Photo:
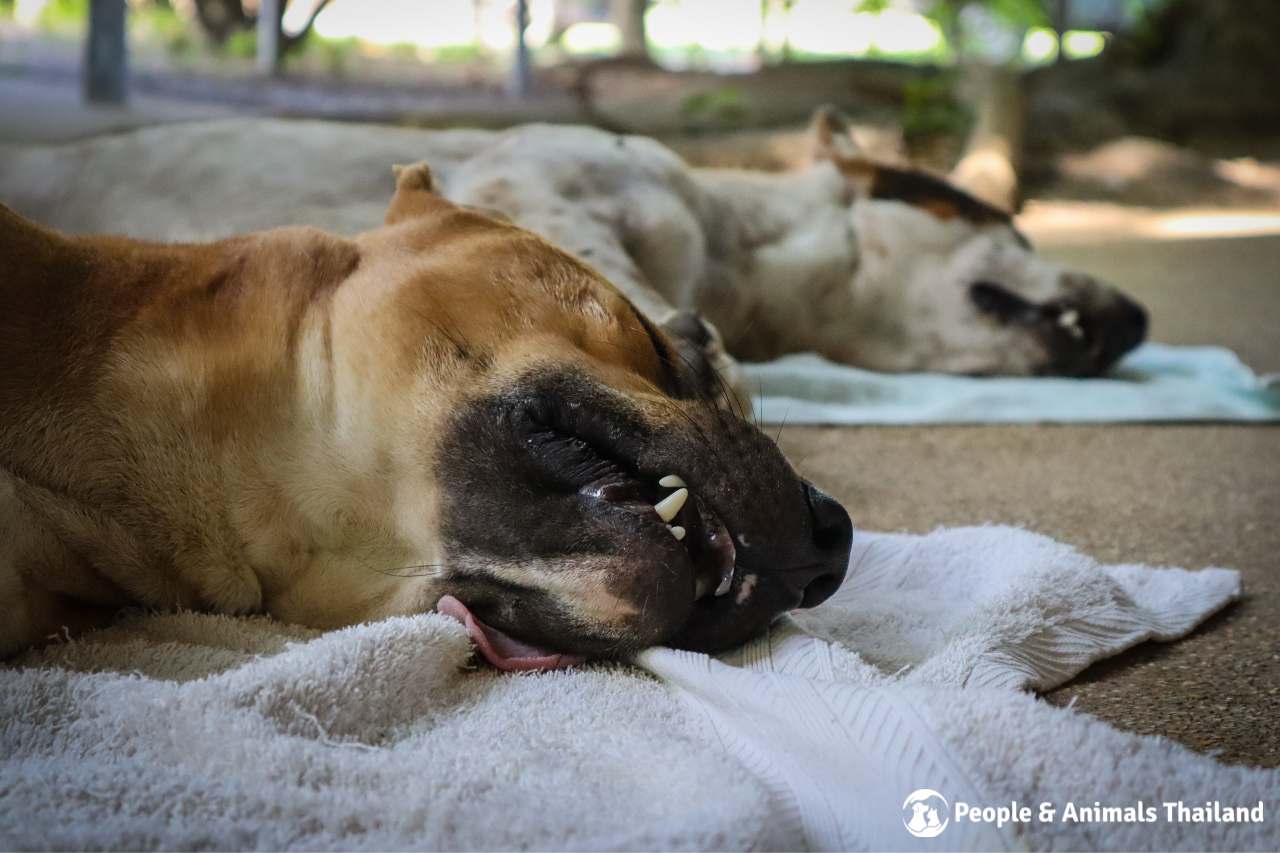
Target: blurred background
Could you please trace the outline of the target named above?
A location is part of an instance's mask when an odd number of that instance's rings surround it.
[[[0,142],[58,142],[150,123],[245,114],[385,122],[418,127],[505,126],[531,121],[578,122],[658,137],[696,165],[783,169],[805,161],[804,126],[816,105],[835,104],[853,119],[858,144],[874,157],[937,170],[980,197],[1021,213],[1023,225],[1050,254],[1060,249],[1118,280],[1153,302],[1157,340],[1230,343],[1259,369],[1280,369],[1280,299],[1270,286],[1280,259],[1276,241],[1224,243],[1223,239],[1280,235],[1280,2],[1271,0],[273,0],[0,0]],[[1193,277],[1177,252],[1197,253],[1201,239],[1254,265],[1240,276],[1253,309],[1232,318],[1230,340],[1198,331],[1207,313],[1194,310],[1208,262]],[[1123,240],[1167,243],[1160,255],[1127,255],[1113,245]],[[1182,310],[1160,311],[1172,299]]]

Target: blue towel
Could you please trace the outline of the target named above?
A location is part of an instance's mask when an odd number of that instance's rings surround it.
[[[1166,422],[1177,421],[1280,421],[1280,376],[1259,377],[1231,351],[1217,347],[1173,346],[1151,343],[1139,347],[1105,377],[1085,379],[1051,378],[980,378],[930,374],[881,374],[831,363],[813,354],[791,355],[769,363],[744,365],[751,389],[759,391],[754,403],[761,422],[797,424],[909,424]]]

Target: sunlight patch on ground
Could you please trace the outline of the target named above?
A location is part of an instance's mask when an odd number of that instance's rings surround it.
[[[1173,211],[1096,202],[1050,201],[1030,201],[1018,222],[1036,243],[1046,246],[1109,242],[1120,240],[1174,240],[1248,237],[1280,234],[1280,214],[1274,209],[1234,209],[1182,208]]]
[[[1247,236],[1280,233],[1280,214],[1254,211],[1242,213],[1237,212],[1205,213],[1196,212],[1163,215],[1143,229],[1152,236],[1163,237],[1214,237]]]

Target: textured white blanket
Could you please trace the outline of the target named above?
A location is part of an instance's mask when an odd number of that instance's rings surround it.
[[[835,599],[721,660],[658,648],[642,654],[639,667],[597,665],[574,671],[512,676],[470,667],[470,646],[462,627],[435,613],[320,634],[265,621],[181,614],[142,616],[86,639],[47,648],[0,670],[0,848],[682,848],[972,848],[1277,849],[1280,772],[1225,767],[1166,741],[1124,734],[1084,715],[1049,706],[1018,688],[1059,684],[1093,661],[1146,639],[1172,639],[1240,594],[1236,572],[1099,565],[1067,547],[1010,527],[941,530],[926,537],[860,534],[848,581]],[[920,787],[975,806],[1053,803],[1160,806],[1159,821],[1144,823],[1031,822],[1001,827],[953,820],[937,839],[916,839],[903,827],[902,801]],[[1176,800],[1265,807],[1263,824],[1171,823],[1161,804]]]

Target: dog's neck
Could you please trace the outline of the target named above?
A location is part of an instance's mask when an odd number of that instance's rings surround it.
[[[694,176],[709,202],[703,225],[708,234],[709,262],[698,290],[698,308],[723,332],[730,351],[747,360],[766,360],[788,352],[815,351],[835,360],[856,363],[882,363],[897,343],[899,331],[892,319],[892,292],[881,285],[883,277],[868,274],[869,260],[865,255],[863,227],[867,217],[858,208],[868,202],[852,199],[848,185],[831,164],[821,162],[803,171],[775,174],[730,170],[695,170]]]

